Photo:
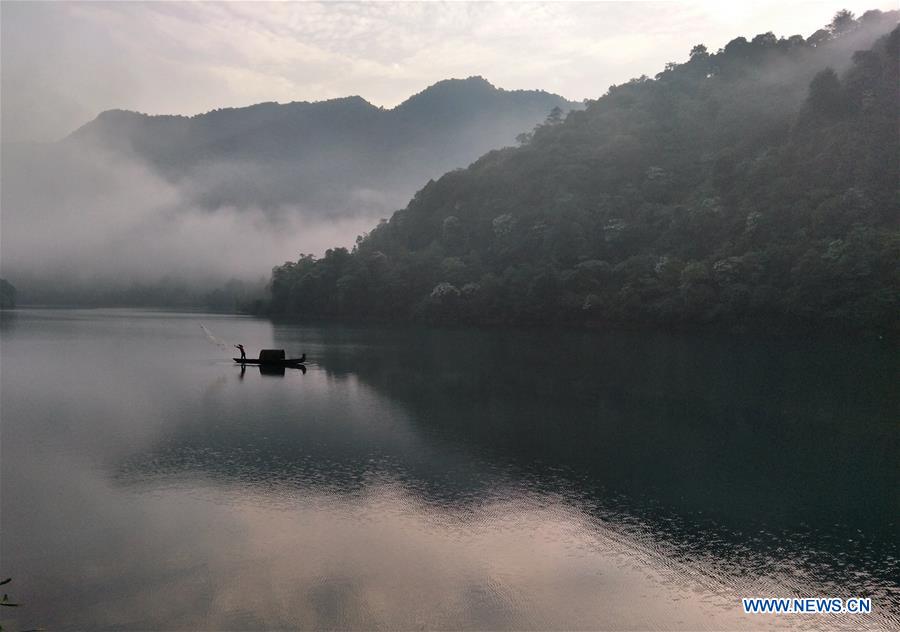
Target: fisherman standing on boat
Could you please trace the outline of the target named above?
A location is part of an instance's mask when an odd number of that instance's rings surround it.
[[[240,352],[241,356],[241,360],[242,362],[246,360],[246,355],[245,350],[242,344],[236,344],[238,345],[234,345]]]

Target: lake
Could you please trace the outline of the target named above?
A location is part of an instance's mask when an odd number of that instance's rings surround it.
[[[247,317],[124,310],[21,310],[3,314],[0,341],[0,401],[2,460],[0,575],[14,578],[4,589],[20,608],[2,608],[3,628],[94,629],[621,629],[900,628],[898,464],[900,460],[900,353],[887,341],[834,341],[650,334],[298,326]],[[871,596],[874,611],[867,615],[743,615],[741,596]],[[309,355],[307,370],[270,374],[238,366],[205,336],[200,323],[221,339],[246,345],[250,357],[271,346]]]

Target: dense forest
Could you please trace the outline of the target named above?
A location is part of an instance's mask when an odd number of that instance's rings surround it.
[[[827,27],[808,37],[779,38],[770,33],[735,39],[715,53],[697,44],[685,63],[671,63],[654,78],[641,77],[609,89],[605,95],[566,115],[555,109],[540,126],[519,137],[520,146],[490,152],[468,167],[427,183],[403,209],[359,239],[352,251],[334,247],[321,258],[304,255],[273,270],[268,311],[274,318],[496,323],[728,328],[733,330],[804,326],[814,328],[897,331],[900,308],[900,216],[898,202],[898,12],[871,11],[858,18],[842,10]]]

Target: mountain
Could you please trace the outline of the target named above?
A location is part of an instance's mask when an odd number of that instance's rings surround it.
[[[421,183],[452,169],[464,167],[488,150],[516,143],[516,136],[542,122],[555,107],[565,111],[583,106],[542,91],[510,91],[498,89],[480,77],[439,82],[391,109],[375,107],[358,96],[313,103],[263,103],[244,108],[222,109],[195,116],[153,116],[121,110],[106,111],[58,143],[3,143],[2,182],[3,233],[0,264],[6,277],[19,288],[20,304],[207,305],[213,289],[217,306],[239,299],[262,290],[273,265],[303,250],[321,251],[338,239],[348,244],[371,223],[403,206]]]
[[[581,111],[546,120],[521,147],[491,151],[464,170],[453,171],[421,188],[407,207],[376,227],[352,250],[330,249],[323,258],[304,257],[273,270],[270,315],[300,319],[421,319],[438,322],[600,324],[683,328],[701,326],[768,330],[799,327],[900,331],[900,214],[898,188],[898,12],[869,11],[858,20],[844,11],[810,37],[778,38],[771,33],[733,40],[715,54],[695,45],[687,62],[669,65],[653,79],[642,77],[612,88]]]
[[[514,144],[516,135],[543,121],[555,106],[567,111],[582,105],[542,91],[509,91],[497,88],[481,77],[441,81],[391,109],[379,108],[356,96],[319,102],[263,103],[248,107],[223,109],[195,116],[152,116],[118,109],[104,112],[63,141],[65,145],[99,147],[139,159],[187,193],[186,203],[212,209],[224,206],[275,209],[295,206],[310,214],[328,216],[391,211],[403,205],[421,182],[467,164],[490,149]]]

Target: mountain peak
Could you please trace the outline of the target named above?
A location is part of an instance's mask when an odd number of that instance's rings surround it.
[[[487,88],[493,90],[499,90],[496,87],[481,75],[477,75],[473,76],[470,76],[464,79],[452,78],[445,79],[437,82],[424,91],[440,87],[464,86],[467,87],[478,87]]]
[[[481,76],[471,76],[464,79],[454,78],[441,80],[409,98],[394,108],[395,111],[444,112],[452,111],[460,114],[467,110],[471,111],[486,108],[523,107],[533,107],[544,113],[548,112],[555,106],[560,106],[567,110],[580,107],[580,104],[570,102],[560,96],[541,90],[507,90],[497,87]]]
[[[481,76],[471,76],[464,79],[452,78],[441,80],[427,87],[420,92],[410,97],[397,106],[397,109],[401,109],[410,104],[416,102],[446,99],[448,96],[482,94],[489,94],[503,92]]]

